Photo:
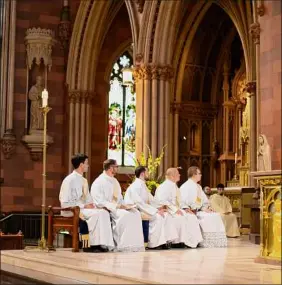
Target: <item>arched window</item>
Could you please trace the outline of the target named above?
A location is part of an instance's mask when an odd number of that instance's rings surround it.
[[[135,166],[135,141],[136,119],[136,109],[135,94],[130,87],[124,86],[122,83],[122,70],[123,68],[132,66],[133,62],[131,55],[126,50],[118,59],[113,66],[110,81],[110,86],[108,112],[109,116],[108,131],[108,157],[116,160],[118,164],[122,166]]]

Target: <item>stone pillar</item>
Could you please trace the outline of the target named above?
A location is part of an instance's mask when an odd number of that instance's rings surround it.
[[[16,149],[16,137],[13,130],[14,90],[15,59],[15,47],[16,25],[16,6],[17,0],[13,1],[4,1],[4,18],[2,51],[1,62],[1,111],[1,148],[5,158],[9,160]]]
[[[252,146],[250,149],[250,171],[253,172],[257,170],[256,168],[257,162],[257,144],[256,123],[257,119],[256,114],[256,104],[255,100],[256,88],[256,82],[248,82],[246,85],[246,90],[249,94],[250,102],[250,145]],[[253,187],[253,182],[251,179],[250,181]]]
[[[169,129],[170,123],[169,119],[170,113],[170,80],[172,76],[172,68],[169,66],[146,65],[142,66],[136,66],[134,70],[134,76],[136,84],[136,100],[137,104],[136,109],[136,155],[138,158],[142,151],[147,157],[148,153],[147,145],[151,150],[153,158],[159,156],[164,145],[166,145],[165,154],[163,158],[162,163],[159,168],[159,174],[163,173],[169,164]]]
[[[72,168],[71,162],[71,158],[74,154],[79,153],[85,153],[90,159],[91,145],[90,141],[91,137],[91,122],[92,100],[94,96],[94,92],[88,91],[75,90],[71,90],[69,93],[69,120],[68,124],[69,128],[68,152],[69,156],[68,162],[69,168],[68,166],[69,173]],[[90,177],[90,173],[86,174]]]

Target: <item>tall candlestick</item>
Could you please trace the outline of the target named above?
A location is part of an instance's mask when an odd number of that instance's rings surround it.
[[[48,106],[48,92],[45,88],[42,92],[42,106],[43,108]]]

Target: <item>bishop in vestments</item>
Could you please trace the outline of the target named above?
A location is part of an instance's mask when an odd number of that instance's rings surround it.
[[[180,193],[179,189],[176,184],[180,179],[180,174],[177,168],[169,168],[166,173],[166,179],[156,190],[154,200],[156,205],[166,207],[173,218],[174,224],[177,230],[178,237],[172,244],[182,243],[191,248],[196,248],[199,243],[203,240],[202,235],[200,229],[199,222],[197,218],[191,210],[187,208],[186,210],[181,210],[181,204]]]
[[[203,191],[201,186],[197,183],[201,180],[201,173],[199,167],[193,166],[188,169],[188,179],[180,188],[181,194],[182,208],[192,210],[196,215],[199,220],[202,231],[204,241],[201,244],[201,246],[206,247],[227,247],[227,241],[224,224],[223,223],[220,214],[213,211],[211,207],[208,199]]]
[[[148,170],[143,166],[138,166],[135,171],[135,175],[136,177],[134,181],[128,188],[126,192],[124,197],[125,203],[130,204],[136,204],[138,209],[141,213],[142,219],[149,219],[149,237],[148,248],[155,248],[161,246],[166,247],[167,244],[177,239],[177,232],[175,227],[173,223],[173,219],[171,215],[162,207],[158,208],[153,205],[153,197],[147,188],[145,180],[148,178]]]
[[[80,206],[80,218],[87,221],[89,236],[89,246],[95,246],[96,250],[98,246],[101,251],[106,251],[114,248],[114,244],[109,213],[105,209],[100,209],[94,204],[90,194],[87,180],[83,177],[83,173],[88,171],[88,157],[84,154],[78,154],[73,157],[71,161],[74,168],[74,171],[63,180],[60,191],[59,198],[62,208]],[[71,216],[73,212],[66,211],[62,211],[62,216]]]
[[[107,159],[103,165],[104,171],[93,183],[91,187],[91,195],[94,201],[99,207],[103,207],[109,211],[112,219],[112,223],[113,235],[116,247],[116,251],[145,251],[142,225],[141,213],[136,209],[136,205],[131,205],[125,204],[122,197],[120,184],[114,176],[116,175],[118,167],[117,162],[113,159]]]
[[[222,184],[218,184],[217,187],[218,193],[211,195],[210,199],[211,207],[218,213],[220,213],[222,219],[225,226],[226,233],[227,237],[236,237],[240,236],[240,234],[236,216],[232,211],[232,206],[230,202],[229,198],[224,195],[224,185]]]

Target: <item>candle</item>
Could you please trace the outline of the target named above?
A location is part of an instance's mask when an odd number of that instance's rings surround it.
[[[42,106],[43,108],[48,106],[48,92],[45,88],[42,92]]]
[[[65,7],[69,5],[68,2],[68,0],[64,0],[63,5]]]
[[[235,153],[235,165],[237,162],[237,153]]]

